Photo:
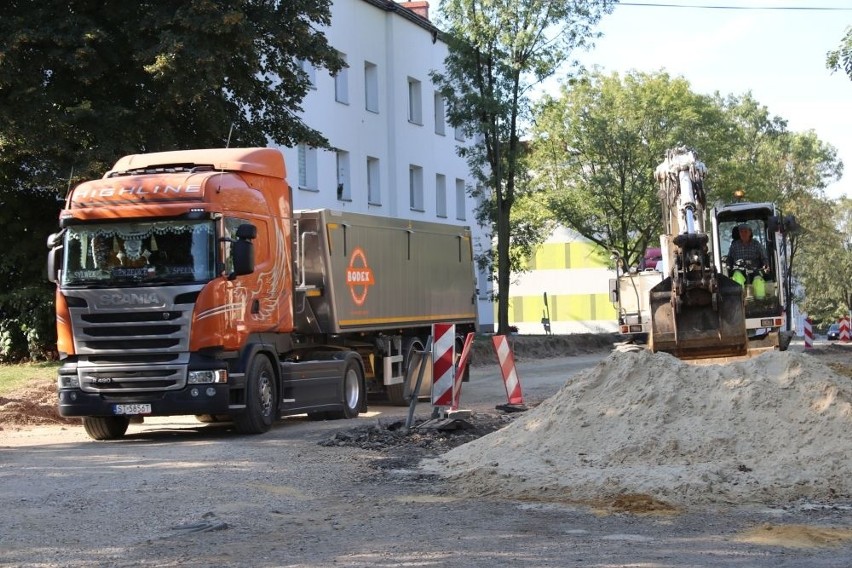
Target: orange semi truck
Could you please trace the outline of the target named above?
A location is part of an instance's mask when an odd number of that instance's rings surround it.
[[[134,416],[197,415],[201,421],[231,420],[239,433],[265,433],[280,416],[307,413],[313,417],[351,418],[366,410],[367,396],[380,395],[396,404],[405,403],[421,366],[423,346],[434,322],[454,322],[459,336],[476,328],[476,297],[471,237],[467,227],[380,217],[328,210],[294,210],[282,153],[270,148],[192,150],[135,155],[122,157],[103,178],[79,184],[69,194],[59,218],[60,231],[49,238],[48,275],[55,282],[58,347],[62,363],[58,373],[59,410],[62,416],[80,416],[88,436],[100,440],[121,438]]]

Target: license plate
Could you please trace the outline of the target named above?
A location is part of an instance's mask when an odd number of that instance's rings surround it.
[[[116,404],[114,407],[114,415],[133,415],[150,414],[152,410],[151,408],[151,404]]]

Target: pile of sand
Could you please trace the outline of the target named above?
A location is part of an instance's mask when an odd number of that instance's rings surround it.
[[[852,382],[804,353],[769,352],[753,359],[722,365],[694,366],[666,354],[615,352],[596,367],[576,375],[555,395],[503,429],[459,447],[422,465],[426,471],[448,476],[463,494],[595,502],[638,493],[674,505],[706,503],[776,503],[802,499],[822,501],[852,496]]]

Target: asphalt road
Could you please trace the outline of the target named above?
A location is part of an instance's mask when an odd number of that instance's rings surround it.
[[[406,409],[373,404],[368,414],[354,421],[311,422],[302,417],[287,418],[264,436],[240,436],[222,424],[202,425],[189,418],[162,418],[132,425],[125,440],[102,443],[90,441],[80,427],[40,427],[0,434],[0,565],[44,567],[75,566],[290,566],[294,567],[503,566],[673,567],[677,566],[820,567],[852,567],[852,548],[848,541],[796,540],[779,527],[846,531],[852,526],[852,505],[840,502],[828,506],[804,503],[780,504],[776,507],[703,508],[666,515],[640,515],[598,510],[577,503],[504,501],[499,495],[470,500],[455,496],[445,482],[389,463],[381,453],[350,447],[327,447],[317,444],[338,430],[404,414]],[[606,352],[593,355],[517,363],[525,395],[532,403],[554,393],[577,371],[595,364]],[[485,411],[507,400],[497,364],[473,369],[471,381],[463,386],[461,407]],[[764,539],[743,537],[764,526]],[[420,416],[432,412],[427,404],[418,405]]]

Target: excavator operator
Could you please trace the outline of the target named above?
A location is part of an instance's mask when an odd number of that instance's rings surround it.
[[[752,284],[755,298],[762,300],[765,296],[765,282],[759,271],[768,271],[769,267],[766,252],[760,243],[754,240],[751,227],[745,223],[738,226],[739,239],[732,242],[728,253],[728,269],[733,270],[732,279],[744,286],[748,283]]]

